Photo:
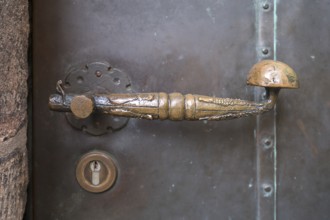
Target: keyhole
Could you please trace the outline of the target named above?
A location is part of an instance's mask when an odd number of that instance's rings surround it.
[[[90,168],[92,172],[92,183],[95,187],[96,186],[100,184],[100,175],[101,165],[99,161],[92,161],[90,164]]]

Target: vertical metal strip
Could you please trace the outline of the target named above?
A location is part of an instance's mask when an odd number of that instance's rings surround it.
[[[277,107],[275,104],[274,109],[273,117],[274,133],[274,144],[273,148],[274,162],[274,184],[273,182],[274,188],[274,209],[273,214],[274,212],[274,218],[272,219],[276,220],[277,218],[277,128],[276,119],[277,111]],[[276,60],[277,60],[277,0],[273,0],[273,47],[273,59]]]
[[[276,60],[277,60],[277,53],[276,55],[277,51],[277,0],[273,0],[273,9],[274,7],[273,12],[273,59]]]
[[[257,205],[256,209],[257,215],[256,219],[261,220],[276,219],[276,184],[277,178],[276,170],[277,166],[276,149],[276,109],[260,116],[257,116],[256,123],[255,137],[256,143],[256,169]],[[276,0],[254,0],[256,15],[256,43],[257,61],[265,59],[272,59],[276,60],[276,25],[277,21],[276,12]],[[260,101],[264,99],[265,95],[265,90],[262,88],[255,88],[255,92],[254,96],[256,101]]]

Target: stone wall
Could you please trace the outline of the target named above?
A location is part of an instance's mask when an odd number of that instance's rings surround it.
[[[28,173],[26,144],[27,104],[27,88],[28,66],[28,51],[29,23],[28,0],[0,0],[0,219],[22,219],[23,217],[26,200],[26,191],[28,180]]]

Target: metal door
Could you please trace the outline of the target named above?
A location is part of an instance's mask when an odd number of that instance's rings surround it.
[[[326,95],[330,75],[326,73],[329,68],[329,3],[325,1],[312,2],[300,0],[284,1],[238,0],[172,1],[150,0],[138,1],[116,0],[109,1],[103,0],[86,1],[68,0],[47,1],[35,0],[33,6],[33,145],[32,219],[257,219],[328,219],[330,214],[328,210],[330,194],[329,188],[330,180],[328,161],[329,156],[329,99]],[[95,136],[74,127],[69,123],[64,113],[49,111],[47,104],[49,95],[54,92],[56,82],[67,77],[71,70],[96,62],[108,62],[115,69],[129,78],[129,83],[125,84],[132,92],[174,92],[202,94],[212,96],[261,100],[263,90],[245,85],[247,72],[260,59],[279,59],[291,65],[297,72],[301,81],[301,90],[282,91],[276,110],[257,117],[251,117],[219,122],[215,121],[179,122],[130,119],[122,129]],[[102,193],[90,193],[81,188],[76,179],[76,165],[83,155],[94,150],[101,150],[112,155],[119,171],[114,187]],[[124,83],[116,81],[114,85]]]

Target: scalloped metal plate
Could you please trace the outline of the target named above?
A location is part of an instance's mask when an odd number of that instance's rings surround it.
[[[131,91],[131,83],[126,73],[116,68],[112,68],[110,64],[106,62],[94,62],[78,67],[71,68],[68,72],[63,88],[66,94],[86,94],[126,93]],[[66,118],[69,124],[70,124],[75,128],[93,135],[101,135],[121,129],[126,125],[129,119],[122,117],[114,117],[109,115],[99,114],[97,112],[85,119],[78,119],[71,113],[66,113]]]

